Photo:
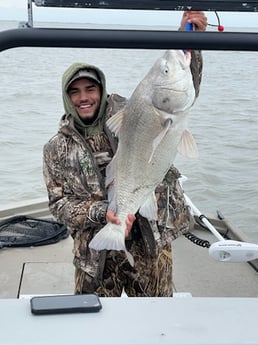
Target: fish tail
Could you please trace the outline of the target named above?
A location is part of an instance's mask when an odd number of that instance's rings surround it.
[[[96,250],[125,250],[125,241],[123,233],[120,231],[117,225],[110,223],[108,223],[98,232],[90,242],[89,247]]]
[[[119,229],[117,225],[110,223],[108,223],[98,232],[90,242],[89,244],[89,248],[94,249],[99,251],[102,250],[115,250],[119,251],[121,250],[125,251],[126,256],[131,266],[134,266],[134,261],[133,257],[127,250],[125,246],[125,239],[123,234]]]

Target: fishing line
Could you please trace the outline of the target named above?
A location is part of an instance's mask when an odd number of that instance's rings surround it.
[[[219,32],[223,32],[224,31],[224,27],[225,26],[221,25],[219,16],[217,12],[218,11],[214,11],[215,14],[217,18],[218,24],[212,24],[208,23],[207,25],[213,27],[217,27],[217,29]]]
[[[212,24],[208,23],[207,25],[213,27],[217,27],[217,29],[219,32],[223,32],[224,31],[224,27],[225,26],[221,25],[219,16],[217,12],[218,11],[214,11],[215,14],[217,18],[218,24]],[[192,23],[188,22],[186,22],[185,27],[185,31],[194,31],[194,25]],[[188,49],[183,49],[184,53],[190,52],[190,50]]]
[[[212,24],[208,23],[207,25],[211,27],[217,27],[217,29],[219,32],[223,32],[224,30],[224,26],[222,25],[221,24],[219,16],[217,12],[218,11],[214,11],[215,15],[216,15],[217,21],[219,23],[215,24]],[[194,25],[191,23],[187,22],[185,25],[185,31],[193,31],[194,29]]]

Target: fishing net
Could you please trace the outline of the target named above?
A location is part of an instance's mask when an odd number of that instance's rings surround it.
[[[45,219],[39,219],[21,215],[6,219],[0,222],[0,248],[7,247],[15,247],[38,246],[45,245],[57,242],[68,237],[68,231],[66,226],[53,220]]]

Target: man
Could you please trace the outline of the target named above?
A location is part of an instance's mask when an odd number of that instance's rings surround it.
[[[135,259],[135,266],[131,267],[123,251],[95,251],[87,246],[94,236],[107,222],[120,223],[119,219],[108,209],[107,192],[104,186],[105,174],[105,169],[116,151],[117,141],[106,126],[107,119],[118,111],[126,104],[127,100],[117,94],[107,95],[104,73],[94,65],[80,64],[72,64],[63,75],[62,88],[65,113],[60,122],[59,132],[44,146],[44,176],[49,198],[49,206],[52,213],[60,222],[66,224],[74,241],[75,289],[76,294],[96,292],[99,296],[120,296],[123,290],[130,296],[172,296],[172,254],[171,241],[189,230],[191,218],[188,208],[185,204],[181,188],[178,182],[179,173],[176,168],[171,167],[164,180],[155,190],[158,203],[158,221],[154,223],[149,221],[138,214],[134,215],[129,214],[126,223],[126,245]],[[180,29],[184,29],[187,20],[195,26],[195,30],[206,30],[207,20],[203,12],[188,11],[183,14]],[[191,68],[197,97],[201,79],[202,61],[200,52],[193,50]]]

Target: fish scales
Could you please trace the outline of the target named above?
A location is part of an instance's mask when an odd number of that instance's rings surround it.
[[[145,77],[135,89],[124,109],[113,116],[107,123],[110,128],[119,138],[118,148],[116,153],[106,170],[106,184],[108,188],[109,202],[108,208],[112,210],[121,221],[120,226],[109,222],[97,233],[89,244],[90,248],[97,250],[124,250],[131,265],[133,265],[133,257],[125,248],[125,222],[128,214],[134,214],[138,211],[143,216],[151,220],[157,220],[157,205],[154,192],[156,187],[164,178],[168,170],[173,163],[178,151],[186,156],[197,157],[197,148],[194,140],[187,128],[187,115],[195,100],[195,94],[190,67],[191,54],[176,50],[169,50],[160,58],[156,62]]]

